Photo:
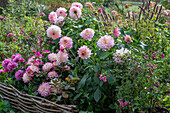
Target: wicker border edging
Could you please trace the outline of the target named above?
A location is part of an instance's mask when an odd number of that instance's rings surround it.
[[[10,101],[10,105],[11,104],[13,108],[17,109],[23,112],[46,113],[72,113],[77,112],[77,107],[74,105],[60,105],[43,98],[37,96],[27,95],[29,94],[24,94],[19,91],[11,85],[7,85],[3,83],[0,82],[0,98],[6,100]]]

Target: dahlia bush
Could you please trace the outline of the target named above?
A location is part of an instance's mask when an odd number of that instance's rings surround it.
[[[3,69],[0,70],[2,81],[14,85],[20,90],[29,94],[40,96],[55,102],[65,104],[74,104],[78,105],[78,109],[84,111],[82,110],[97,112],[122,112],[126,113],[135,112],[156,112],[157,108],[165,107],[164,96],[170,93],[168,71],[168,40],[169,33],[163,32],[156,26],[146,33],[145,29],[140,30],[140,28],[137,29],[129,23],[129,27],[122,27],[118,25],[113,26],[112,32],[105,32],[101,27],[103,22],[98,20],[94,17],[87,14],[97,13],[97,15],[102,13],[102,9],[100,7],[100,12],[96,11],[92,12],[81,4],[82,3],[75,2],[68,8],[61,7],[48,14],[49,23],[46,29],[44,38],[40,41],[41,45],[40,48],[35,48],[29,58],[24,60],[20,54],[13,55],[11,59],[5,59],[2,63]],[[112,11],[113,15],[117,15],[117,11]],[[163,29],[169,25],[161,25]],[[151,26],[151,22],[145,26]],[[142,37],[145,33],[148,37]],[[10,79],[5,80],[5,76]],[[145,25],[141,24],[139,26]]]

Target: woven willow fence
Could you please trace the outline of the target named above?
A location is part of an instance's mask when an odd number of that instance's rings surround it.
[[[26,94],[24,94],[19,91],[11,85],[7,85],[3,83],[0,82],[0,98],[5,100],[9,100],[12,107],[19,110],[23,112],[40,113],[72,113],[77,112],[76,107],[75,105],[60,105],[50,101],[43,98]]]

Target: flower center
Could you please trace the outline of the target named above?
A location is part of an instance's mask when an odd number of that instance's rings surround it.
[[[74,10],[74,14],[77,14],[77,12],[78,11]]]
[[[52,34],[55,35],[54,31]]]
[[[86,55],[85,54],[85,52],[82,52],[82,56]]]

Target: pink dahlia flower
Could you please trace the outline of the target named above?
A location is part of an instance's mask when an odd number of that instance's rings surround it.
[[[21,57],[21,55],[16,55],[14,59],[13,58],[13,62],[19,63],[18,62],[20,61]]]
[[[89,58],[92,53],[91,54],[91,49],[90,51],[88,47],[84,45],[85,46],[80,47],[78,51],[78,54],[80,58],[85,59]]]
[[[66,51],[62,52],[60,50],[57,54],[57,64],[59,64],[59,65],[64,62],[67,62],[68,60],[68,55]]]
[[[51,61],[55,61],[57,58],[57,54],[56,53],[52,53],[48,55],[48,59]]]
[[[125,41],[128,43],[132,42],[131,37],[128,35],[125,36]]]
[[[110,48],[114,46],[114,39],[110,36],[104,35],[106,36],[103,36],[98,40],[97,45],[101,48],[106,51],[107,49],[110,50]]]
[[[81,37],[87,40],[91,41],[92,37],[93,39],[94,33],[95,33],[93,29],[89,28],[88,28],[84,30],[83,30],[80,35]]]
[[[38,66],[41,64],[40,60],[39,59],[35,59],[33,62],[33,65]]]
[[[69,14],[72,18],[76,19],[80,18],[82,13],[80,8],[78,7],[72,6],[70,9]]]
[[[49,95],[51,91],[50,85],[48,83],[44,83],[44,81],[39,87],[37,91],[40,92],[38,93],[42,95],[41,96],[45,97]]]
[[[9,64],[8,62],[7,68],[10,72],[14,70],[16,66],[17,68],[18,66],[18,64],[14,62],[10,62]]]
[[[28,76],[25,72],[22,78],[24,82],[25,83],[29,83],[32,79],[33,78],[29,77]]]
[[[57,13],[55,12],[51,12],[48,17],[51,23],[54,23],[57,18]]]
[[[62,45],[68,49],[71,49],[73,43],[72,38],[65,36],[61,38],[59,42],[60,46]]]
[[[18,70],[15,74],[15,78],[18,80],[22,79],[24,73],[23,70]]]
[[[61,16],[65,18],[67,16],[67,12],[66,14],[67,10],[64,8],[61,7],[57,9],[56,12],[58,17],[59,17]]]
[[[83,5],[81,3],[75,2],[73,3],[72,4],[72,8],[74,6],[79,8],[82,9],[83,7]]]
[[[33,76],[34,71],[33,71],[29,68],[27,68],[25,73],[26,73],[28,77],[33,77],[34,75]]]
[[[114,32],[113,30],[113,35],[118,38],[119,38],[119,36],[121,33],[119,28],[115,28]]]
[[[63,20],[64,22],[64,18],[65,17],[61,16],[59,17],[55,20],[55,24],[61,26],[65,25],[64,24]]]
[[[53,63],[48,62],[44,64],[42,68],[43,71],[50,71],[50,68],[51,70],[54,66]]]
[[[116,16],[117,15],[117,11],[113,10],[111,13],[112,16]]]
[[[100,7],[98,8],[99,14],[102,14],[102,8]]]
[[[33,65],[27,67],[30,68],[33,72],[37,72],[38,73],[39,72],[39,68],[36,66],[32,64]]]
[[[2,66],[5,68],[7,68],[7,65],[12,62],[11,61],[10,59],[6,59],[2,62]]]
[[[58,74],[54,71],[52,71],[48,73],[48,77],[58,77]]]
[[[61,28],[55,25],[50,25],[52,26],[48,28],[47,31],[47,36],[53,39],[54,40],[60,37],[61,35]]]

